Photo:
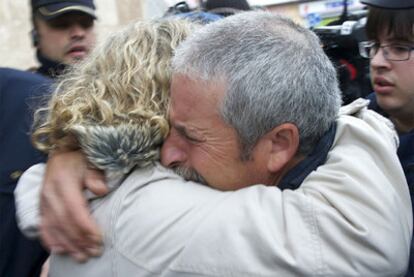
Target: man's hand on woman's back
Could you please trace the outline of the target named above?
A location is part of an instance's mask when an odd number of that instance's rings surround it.
[[[41,221],[40,232],[42,241],[52,252],[69,254],[78,261],[86,261],[89,257],[100,255],[102,246],[102,235],[88,208],[88,204],[83,192],[86,188],[97,195],[105,195],[108,191],[104,179],[103,173],[97,170],[89,168],[86,158],[81,151],[73,151],[71,152],[56,152],[50,155],[48,162],[41,194]]]

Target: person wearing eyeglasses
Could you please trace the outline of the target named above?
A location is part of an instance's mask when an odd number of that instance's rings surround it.
[[[369,12],[366,27],[367,36],[370,41],[360,43],[360,52],[362,56],[370,59],[370,72],[372,84],[375,92],[367,97],[371,99],[370,108],[390,118],[399,134],[400,144],[398,150],[398,155],[403,167],[409,188],[411,199],[414,199],[414,52],[414,0],[364,0],[360,2],[369,6]],[[412,242],[409,269],[406,276],[414,276],[414,246]]]

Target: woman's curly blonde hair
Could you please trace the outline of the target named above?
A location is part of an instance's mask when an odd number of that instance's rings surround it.
[[[97,136],[93,136],[93,130],[97,127],[107,128],[107,135],[111,135],[114,129],[120,126],[118,137],[122,140],[123,132],[145,132],[147,143],[158,149],[169,130],[166,114],[169,97],[169,89],[171,74],[171,68],[170,64],[173,53],[178,44],[190,34],[196,25],[187,21],[175,19],[161,19],[148,21],[138,21],[111,35],[102,43],[96,46],[93,52],[82,62],[74,66],[59,82],[47,107],[40,109],[36,112],[34,130],[32,140],[37,148],[47,153],[55,149],[72,149],[83,148],[79,140],[82,136],[99,140],[99,131]],[[132,149],[125,149],[127,153]]]

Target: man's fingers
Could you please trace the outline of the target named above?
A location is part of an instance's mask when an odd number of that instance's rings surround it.
[[[66,253],[79,251],[78,243],[79,231],[75,228],[69,228],[74,226],[72,225],[68,226],[68,222],[71,222],[71,216],[65,208],[64,202],[60,202],[58,198],[53,197],[49,194],[42,194],[42,198],[44,203],[41,208],[41,213],[43,214],[41,228],[41,234],[45,244],[50,248],[52,252]],[[58,195],[58,191],[54,192]]]
[[[47,242],[50,246],[50,252],[54,254],[62,254],[71,255],[75,260],[79,262],[83,262],[87,260],[88,255],[75,248],[65,237],[60,235],[62,233],[52,228],[48,228],[41,231],[43,242]]]
[[[43,243],[51,252],[56,250],[58,248],[63,250],[58,252],[64,252],[65,250],[57,238],[53,233],[55,227],[53,222],[56,222],[56,218],[60,216],[58,211],[60,206],[55,207],[53,194],[48,191],[43,190],[41,193],[41,203],[40,207],[41,219],[39,229],[40,233],[40,237]]]
[[[62,232],[67,236],[68,240],[72,242],[77,248],[81,249],[99,247],[102,241],[102,236],[96,223],[91,216],[86,200],[80,190],[72,186],[65,186],[58,191],[59,195],[63,202],[64,207],[68,207],[65,210],[65,216],[56,220],[59,220]],[[66,222],[72,223],[70,225]]]
[[[102,171],[97,170],[93,169],[88,169],[85,173],[85,187],[93,193],[98,196],[102,196],[106,195],[109,191],[105,181],[105,177]]]
[[[39,231],[41,240],[44,247],[50,252],[52,252],[52,248],[56,250],[57,248],[62,249],[58,252],[62,252],[63,250],[63,249],[59,244],[55,238],[51,235],[48,228],[43,228],[44,224],[43,223],[40,225],[40,229]]]
[[[94,256],[100,253],[102,241],[102,236],[96,223],[91,216],[88,207],[87,202],[83,194],[85,186],[88,168],[86,160],[81,152],[76,152],[54,153],[49,159],[45,176],[45,180],[41,195],[41,236],[45,244],[54,251],[68,253],[78,261],[83,261],[89,256]],[[91,174],[93,182],[87,181],[98,187],[102,186],[103,180],[97,172]]]
[[[44,196],[44,199],[47,199],[48,204],[44,208],[49,210],[48,215],[43,217],[41,232],[41,237],[48,248],[53,252],[61,254],[66,253],[70,254],[74,259],[81,262],[86,261],[88,256],[98,256],[101,252],[102,236],[95,222],[90,216],[85,199],[82,194],[75,189],[71,188],[66,188],[56,193],[62,193],[61,197],[68,196],[68,198],[63,199],[62,205],[58,205],[57,198]],[[77,207],[74,209],[65,209],[61,207]],[[52,209],[48,209],[49,206],[56,207]]]

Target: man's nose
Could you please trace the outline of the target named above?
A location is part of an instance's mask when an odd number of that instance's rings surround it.
[[[173,167],[177,166],[186,162],[187,156],[185,150],[185,148],[178,135],[174,133],[173,129],[165,141],[161,149],[161,164],[167,167]]]
[[[72,38],[83,38],[85,35],[87,30],[79,24],[77,23],[75,23],[71,25],[69,31],[71,39]]]

